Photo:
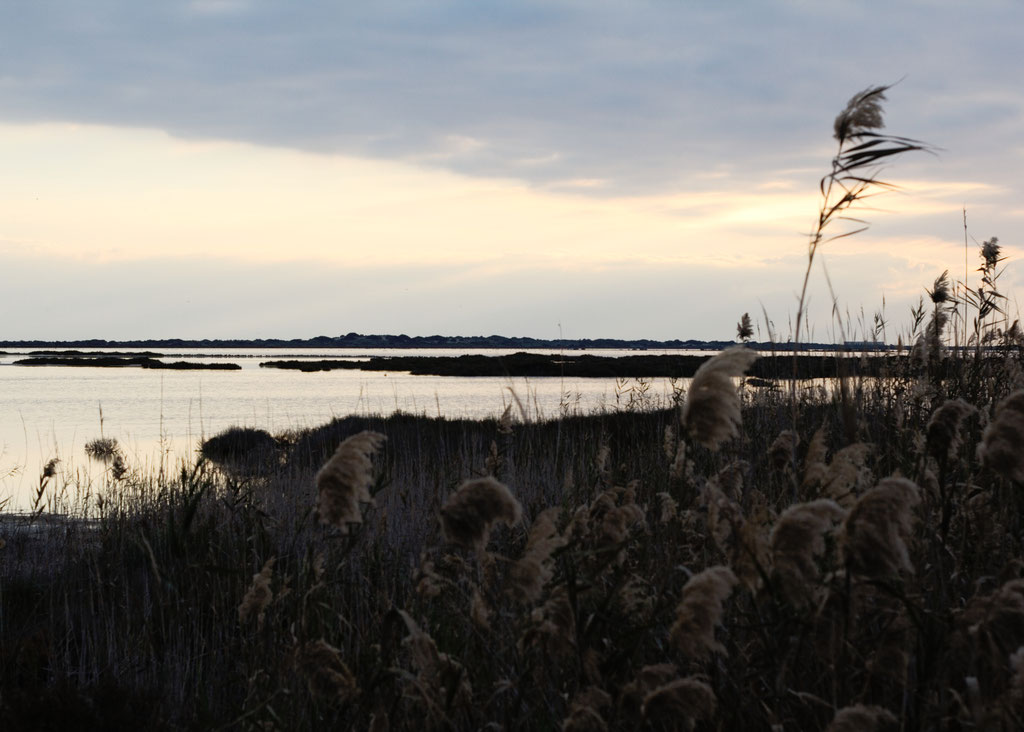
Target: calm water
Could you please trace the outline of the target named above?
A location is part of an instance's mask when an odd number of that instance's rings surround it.
[[[115,437],[127,453],[130,466],[156,466],[163,460],[189,457],[201,440],[234,425],[258,427],[272,432],[320,425],[335,417],[364,414],[388,414],[398,411],[435,416],[480,418],[499,415],[515,394],[532,418],[554,417],[564,412],[587,413],[624,407],[637,380],[617,385],[614,379],[459,377],[413,376],[407,373],[346,370],[307,373],[258,367],[261,361],[286,358],[319,359],[366,359],[375,355],[459,355],[463,353],[506,354],[514,351],[319,349],[229,350],[155,349],[168,360],[239,363],[241,371],[177,371],[134,368],[40,367],[12,366],[30,350],[9,349],[0,359],[0,501],[10,498],[8,508],[25,506],[38,482],[42,466],[53,456],[62,460],[62,469],[88,477],[102,474],[103,468],[85,458],[84,444],[98,436]],[[650,406],[669,402],[673,390],[669,379],[652,379],[645,396]],[[595,355],[619,356],[634,352],[590,350]],[[681,351],[650,351],[646,353],[686,353]]]

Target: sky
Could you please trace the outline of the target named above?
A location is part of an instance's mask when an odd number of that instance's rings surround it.
[[[350,332],[588,338],[731,339],[744,311],[756,321],[758,340],[789,338],[807,262],[808,237],[821,203],[818,185],[836,151],[832,121],[854,92],[890,83],[884,131],[925,141],[938,149],[893,160],[879,175],[900,187],[855,212],[872,224],[866,232],[826,244],[811,274],[807,337],[817,341],[866,338],[876,312],[884,313],[890,343],[909,325],[909,309],[944,270],[976,287],[977,243],[997,235],[1009,260],[1000,285],[1016,318],[1024,255],[1024,85],[1024,5],[1017,2],[774,0],[729,3],[631,0],[298,3],[240,0],[37,2],[0,4],[0,339],[301,338]]]

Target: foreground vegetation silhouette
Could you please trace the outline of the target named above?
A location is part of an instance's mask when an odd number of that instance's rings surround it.
[[[627,410],[541,421],[511,407],[500,419],[466,421],[403,415],[342,418],[320,428],[276,436],[240,429],[207,442],[197,463],[172,471],[134,469],[108,437],[91,443],[90,456],[109,466],[101,485],[82,485],[55,463],[45,467],[32,515],[5,520],[0,562],[0,715],[7,729],[132,728],[167,729],[564,729],[1018,729],[1024,726],[1024,564],[1021,547],[1024,500],[1024,341],[1003,312],[993,269],[1003,255],[988,241],[982,248],[983,281],[968,298],[954,299],[947,275],[937,278],[906,329],[906,353],[871,355],[880,370],[873,376],[838,374],[831,387],[792,380],[792,390],[751,389],[743,380],[757,356],[740,344],[703,363],[673,409]],[[837,123],[841,161],[864,150],[889,150],[871,132],[881,126],[882,87],[855,96]]]

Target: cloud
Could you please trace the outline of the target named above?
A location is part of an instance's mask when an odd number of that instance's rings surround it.
[[[301,8],[227,1],[134,3],[123,0],[97,0],[85,6],[48,1],[0,7],[6,41],[0,49],[0,118],[13,122],[72,121],[161,129],[180,137],[225,139],[311,151],[414,161],[476,176],[513,178],[541,187],[574,180],[608,181],[588,190],[593,196],[670,190],[709,172],[746,185],[783,167],[828,161],[830,120],[854,90],[908,76],[889,102],[893,132],[925,138],[978,165],[997,163],[1020,128],[1024,105],[1017,78],[1020,7],[1002,2],[976,2],[967,16],[957,3],[855,4],[787,2],[755,4],[628,2],[456,2],[304,3]],[[951,176],[963,178],[969,163],[958,163]]]

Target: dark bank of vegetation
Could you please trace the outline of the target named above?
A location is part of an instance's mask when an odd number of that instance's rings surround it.
[[[1024,337],[1004,312],[997,282],[1002,252],[993,238],[981,244],[981,284],[954,300],[946,273],[937,278],[906,332],[912,356],[877,355],[885,369],[877,378],[840,373],[831,390],[790,380],[787,390],[751,389],[740,379],[755,358],[748,348],[730,348],[703,364],[672,409],[648,409],[641,394],[621,411],[536,422],[523,407],[491,420],[469,421],[409,416],[342,418],[320,428],[279,435],[239,427],[205,442],[200,460],[174,469],[133,467],[110,437],[88,442],[86,452],[107,467],[95,483],[51,460],[41,472],[32,513],[0,521],[0,715],[5,729],[472,730],[1015,730],[1024,725]],[[808,264],[827,224],[877,183],[862,167],[921,145],[879,133],[884,87],[857,94],[835,122],[840,151],[822,185],[824,201]],[[741,341],[752,336],[746,317],[737,327]]]
[[[22,366],[98,367],[105,368],[138,367],[147,369],[190,370],[237,370],[241,368],[238,364],[230,363],[204,363],[180,361],[172,362],[167,362],[148,357],[140,356],[121,357],[117,356],[83,357],[49,356],[43,356],[16,360],[13,365]]]
[[[643,378],[652,377],[689,378],[712,356],[680,355],[645,355],[610,357],[590,355],[559,355],[516,353],[502,356],[470,355],[421,357],[417,356],[373,357],[368,360],[287,360],[261,362],[260,367],[314,372],[340,369],[395,372],[400,371],[418,375],[470,377],[561,377]],[[794,373],[794,356],[767,356],[757,359],[748,374],[761,379],[812,379],[835,378],[841,375],[881,376],[893,369],[905,369],[910,356],[894,356],[884,359],[836,355],[799,355]]]

